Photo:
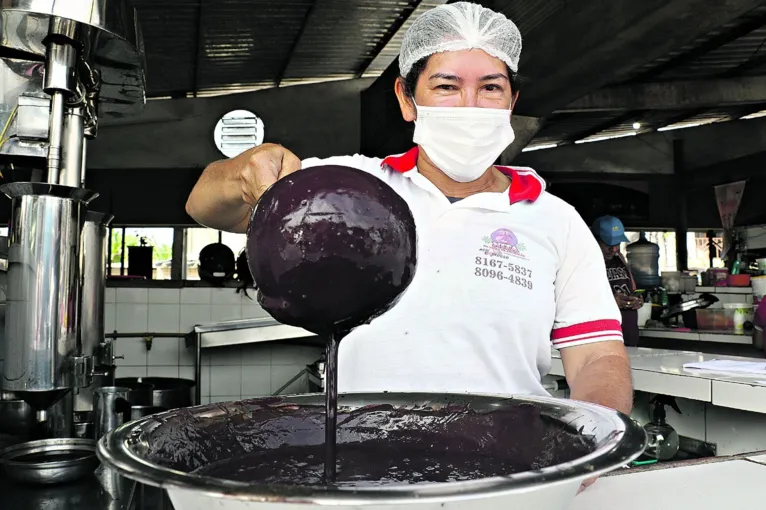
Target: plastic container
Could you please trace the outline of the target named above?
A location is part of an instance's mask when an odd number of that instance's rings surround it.
[[[766,276],[756,276],[751,279],[751,283],[755,300],[756,303],[760,303],[766,295]]]
[[[697,276],[689,275],[681,275],[681,292],[689,294],[690,293],[694,293],[698,284]]]
[[[749,274],[728,274],[727,282],[729,287],[749,287],[751,282],[751,278]]]
[[[709,283],[710,286],[725,287],[727,284],[729,272],[728,269],[721,268],[708,269]]]
[[[746,328],[746,324],[749,323],[748,329],[752,328],[754,317],[753,305],[745,303],[725,303],[723,306],[725,312],[727,329],[740,333],[744,332]]]
[[[661,281],[659,273],[659,246],[645,239],[645,234],[641,233],[639,240],[628,245],[626,249],[628,263],[638,288],[650,289],[658,287]]]
[[[758,258],[760,259],[756,259],[757,266],[759,272],[766,273],[766,258]]]
[[[638,327],[644,327],[647,321],[651,319],[652,309],[652,302],[645,302],[640,309],[639,307],[637,314],[638,316]]]
[[[682,292],[682,280],[680,272],[663,272],[661,276],[662,287],[669,293],[678,293]]]
[[[708,308],[709,309],[697,309],[696,311],[697,329],[709,331],[719,331],[727,329],[727,323],[725,311],[721,308],[712,309]]]

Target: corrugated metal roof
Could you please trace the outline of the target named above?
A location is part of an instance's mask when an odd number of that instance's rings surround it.
[[[395,60],[404,31],[418,14],[448,0],[134,0],[142,27],[147,55],[149,96],[215,95],[297,84],[366,76],[378,76]],[[622,77],[620,82],[706,78],[714,76],[766,75],[766,9],[764,5],[675,51]],[[532,143],[537,145],[625,135],[635,131],[633,124],[639,121],[641,131],[655,129],[675,124],[717,121],[740,117],[758,110],[757,104],[723,110],[583,112],[552,115]],[[546,27],[546,22],[567,6],[567,0],[482,0],[482,4],[508,15],[519,27],[523,36]]]
[[[623,76],[618,83],[634,83],[638,81],[666,81],[761,75],[766,75],[766,4],[729,23],[722,24],[719,28],[663,57],[638,68]],[[531,145],[560,144],[576,140],[580,134],[587,134],[585,141],[608,139],[612,137],[629,136],[636,132],[679,129],[712,123],[733,120],[762,109],[765,105],[744,104],[725,108],[629,111],[617,112],[583,112],[553,115],[548,119],[544,128],[533,140]],[[635,129],[634,123],[640,124],[639,129]]]
[[[287,84],[366,76],[379,76],[397,57],[404,31],[414,19],[413,15],[447,2],[447,0],[134,0],[144,35],[147,55],[149,96],[182,96],[196,91],[200,95],[242,91]],[[516,22],[523,34],[533,31],[565,6],[566,0],[487,0],[482,3],[507,15]]]
[[[317,3],[309,18],[305,31],[301,35],[289,62],[284,78],[291,79],[313,77],[333,77],[342,76],[353,77],[361,73],[375,57],[382,47],[414,9],[418,0],[337,0]]]
[[[197,23],[200,0],[133,0],[140,22],[146,51],[148,92],[150,96],[163,96],[178,91],[192,90],[198,45],[197,32]]]
[[[762,52],[766,54],[766,48],[761,47],[766,37],[766,31],[763,27],[766,22],[766,5],[755,9],[743,16],[731,22],[723,24],[715,30],[666,55],[661,58],[636,69],[623,78],[626,83],[640,77],[645,80],[663,80],[704,78],[716,76],[728,72]],[[697,51],[711,46],[709,50],[701,52]],[[678,62],[669,69],[665,69],[668,65]]]
[[[135,0],[135,4],[144,35],[147,56],[149,96],[182,96],[195,91],[202,95],[249,90],[304,81],[317,81],[355,77],[366,68],[417,6],[420,0]]]
[[[282,0],[278,3],[271,0],[219,0],[215,2],[203,1],[200,37],[200,50],[197,77],[197,90],[230,86],[274,84],[281,75],[289,57],[294,43],[301,31],[314,0]]]

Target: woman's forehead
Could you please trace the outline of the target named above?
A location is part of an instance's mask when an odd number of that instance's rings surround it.
[[[445,74],[454,75],[463,79],[478,79],[488,75],[501,74],[507,78],[508,73],[506,64],[501,60],[488,54],[479,48],[470,50],[450,51],[437,53],[431,56],[424,71],[427,79],[434,74]]]

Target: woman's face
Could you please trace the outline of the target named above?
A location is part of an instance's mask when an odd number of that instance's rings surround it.
[[[415,91],[415,102],[421,106],[444,107],[475,107],[505,109],[510,109],[517,97],[512,90],[507,67],[503,61],[490,55],[479,49],[452,51],[433,54],[428,60],[426,67],[419,77]],[[416,120],[416,108],[404,93],[402,81],[397,79],[396,90],[404,119],[410,122]]]

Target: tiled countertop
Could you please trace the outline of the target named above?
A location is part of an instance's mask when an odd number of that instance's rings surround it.
[[[685,363],[719,359],[764,362],[758,359],[649,348],[635,348],[627,347],[631,362],[634,386],[636,390],[650,393],[661,394],[712,403],[714,405],[753,412],[766,413],[766,376],[740,377],[721,374],[690,372],[683,369]],[[558,350],[552,350],[552,360],[551,375],[560,376],[565,375]]]
[[[704,461],[637,471],[630,470],[600,479],[592,486],[575,498],[569,510],[645,510],[649,508],[659,510],[681,510],[685,509],[702,510],[715,510],[723,508],[752,509],[764,507],[763,481],[766,476],[766,455],[751,457],[735,457],[710,462]]]
[[[678,340],[686,340],[696,342],[707,342],[722,343],[742,345],[753,345],[752,333],[745,334],[721,331],[697,331],[681,330],[670,328],[639,328],[639,334],[641,338],[666,338]]]

